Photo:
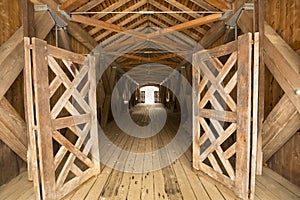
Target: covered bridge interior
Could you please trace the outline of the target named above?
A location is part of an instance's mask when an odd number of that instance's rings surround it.
[[[300,26],[300,0],[104,0],[0,0],[0,7],[0,163],[0,199],[127,199],[131,200],[144,199],[262,199],[300,199]]]

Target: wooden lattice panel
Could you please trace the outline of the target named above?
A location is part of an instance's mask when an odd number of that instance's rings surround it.
[[[40,180],[35,180],[41,182],[41,195],[43,199],[60,199],[88,179],[100,172],[100,164],[98,148],[98,140],[96,110],[96,88],[95,67],[93,57],[77,54],[48,45],[44,41],[34,38],[32,40],[32,68],[33,86],[35,105],[35,113],[38,146],[34,148],[39,152],[39,159],[38,163],[40,176]]]
[[[212,177],[223,183],[230,188],[235,190],[240,197],[244,198],[248,195],[250,152],[250,129],[251,95],[251,39],[249,35],[243,35],[236,41],[221,46],[214,49],[200,51],[193,56],[193,86],[196,91],[197,97],[194,101],[194,121],[193,156],[193,167],[206,173]]]

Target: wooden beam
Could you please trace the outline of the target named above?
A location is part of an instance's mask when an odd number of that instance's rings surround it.
[[[145,40],[150,39],[146,34],[139,32],[123,27],[116,25],[103,21],[94,19],[80,15],[72,15],[72,20],[80,23],[87,24],[92,26],[96,26],[101,27],[105,29],[132,36],[133,37],[143,39]],[[172,47],[183,49],[188,49],[191,48],[183,44],[178,45],[173,42],[160,38],[153,38],[153,42],[154,41],[160,44],[165,45]]]
[[[213,6],[202,0],[190,0],[190,1],[204,9],[208,11],[217,11],[217,9]]]
[[[243,10],[241,14],[237,23],[239,27],[242,31],[244,33],[250,32],[253,33],[253,11],[247,11]]]
[[[149,4],[150,4],[158,9],[162,11],[171,11],[171,10],[158,2],[153,0],[149,0]],[[176,13],[170,13],[169,15],[180,21],[181,23],[184,22],[190,21],[189,20],[185,18],[181,15]],[[200,27],[195,27],[195,30],[202,34],[205,34],[206,32],[206,30]]]
[[[300,89],[300,56],[280,37],[269,25],[265,24],[264,50],[264,58],[268,57],[268,60],[265,62],[270,71],[281,87],[287,95],[298,111],[300,113],[300,97],[295,94],[296,89]]]
[[[23,33],[24,37],[34,37],[35,35],[34,17],[34,8],[33,3],[28,0],[23,0],[22,3],[22,15]]]
[[[22,27],[16,31],[15,34],[0,47],[0,95],[1,103],[0,108],[1,112],[0,117],[0,121],[3,132],[1,139],[5,143],[16,153],[25,161],[27,161],[27,153],[26,130],[26,126],[24,121],[15,110],[9,103],[5,98],[4,95],[18,76],[22,70],[24,66],[24,62],[23,33],[23,27]],[[45,17],[47,14],[43,14],[38,17],[36,21],[35,28],[37,36],[41,38],[45,38],[50,31],[54,25],[54,21],[49,20],[53,18]],[[39,26],[40,22],[45,24],[43,26]]]
[[[68,28],[67,26],[68,32],[71,35],[88,49],[91,50],[93,50],[98,44],[91,35],[88,34],[79,24],[72,22],[70,22],[63,16],[58,12],[57,13],[57,9],[59,5],[53,0],[38,0],[42,3],[45,4],[55,12],[56,14],[67,22],[68,22]]]
[[[0,101],[0,139],[7,145],[21,158],[26,162],[27,160],[27,146],[26,129],[26,125],[24,121],[17,112],[4,97]]]
[[[220,22],[216,22],[214,26],[203,36],[199,43],[201,44],[203,48],[207,48],[213,44],[216,41],[225,33],[226,29],[225,22],[223,21],[218,21]]]
[[[300,113],[298,113],[295,107],[291,101],[286,94],[285,94],[273,109],[265,121],[262,128],[263,130],[263,136],[262,140],[263,150],[263,159],[265,162],[270,159],[272,155],[278,151],[300,128]]]
[[[133,11],[139,8],[147,3],[147,1],[146,0],[142,0],[135,4],[124,10],[122,11],[124,12],[128,12]],[[118,14],[107,20],[106,22],[111,23],[113,23],[126,15],[126,13],[122,13]],[[92,29],[89,33],[92,35],[95,33],[99,32],[102,28],[100,27],[96,27]],[[138,14],[138,16],[142,16],[140,15]],[[120,25],[123,26],[125,25]]]
[[[15,80],[22,70],[24,66],[24,59],[23,36],[23,27],[21,27],[0,47],[0,86],[1,84],[0,91],[0,100]],[[36,33],[37,37],[41,38],[45,38],[50,31],[54,25],[53,19],[45,16],[50,14],[49,13],[41,16],[36,21]],[[43,22],[44,26],[40,26]]]
[[[223,0],[203,0],[205,1],[211,5],[223,11],[226,11],[230,9],[231,7],[230,3],[227,2],[229,1]]]
[[[148,35],[148,37],[152,38],[153,37],[162,36],[162,35],[170,33],[176,31],[180,31],[186,29],[192,28],[193,27],[198,26],[209,23],[214,22],[218,20],[222,17],[222,14],[210,14],[212,15],[208,15],[204,17],[203,17],[193,20],[187,22],[172,26],[173,27],[166,28],[162,30],[160,30],[154,33]]]
[[[71,11],[72,11],[83,5],[90,0],[67,0],[69,1],[64,1],[59,7],[60,10],[63,10],[68,13]]]
[[[81,7],[76,10],[78,12],[85,12],[90,10],[103,2],[105,1],[103,0],[92,0],[90,1]]]

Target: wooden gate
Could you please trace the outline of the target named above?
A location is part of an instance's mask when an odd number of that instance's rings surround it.
[[[24,38],[25,46],[26,65],[24,74],[25,78],[26,115],[28,127],[29,148],[28,149],[29,175],[34,181],[34,186],[37,199],[60,199],[91,177],[99,173],[100,171],[96,110],[96,88],[95,67],[93,57],[77,54],[48,45],[45,41],[33,38],[31,45],[29,38]]]
[[[193,167],[204,172],[213,178],[235,191],[238,196],[244,199],[248,198],[250,170],[250,140],[251,106],[251,59],[252,44],[251,33],[240,36],[237,40],[209,50],[203,50],[194,54],[193,59],[193,86],[196,92],[197,97],[194,101],[193,152]]]

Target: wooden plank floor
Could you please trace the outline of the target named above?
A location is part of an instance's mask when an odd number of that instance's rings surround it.
[[[156,199],[185,199],[190,200],[194,199],[209,200],[223,200],[238,199],[230,190],[201,173],[196,174],[192,171],[191,164],[191,149],[189,148],[180,158],[169,166],[154,172],[147,172],[139,174],[133,173],[126,173],[106,167],[103,167],[101,174],[89,180],[74,192],[68,195],[65,199],[79,200],[88,199],[123,199],[134,200],[143,199],[147,200]],[[112,142],[122,148],[128,151],[139,152],[149,152],[159,148],[169,142],[176,132],[177,126],[179,124],[178,115],[169,113],[166,125],[160,133],[148,139],[139,139],[131,137],[123,133],[113,121],[108,125],[105,131]],[[263,176],[258,176],[257,178],[255,199],[267,200],[294,199],[300,199],[300,188],[292,184],[282,177],[269,169],[264,168],[263,172]],[[27,180],[27,173],[22,173],[7,184],[0,187],[0,200],[15,199],[25,200],[26,199],[34,199],[33,184]],[[113,151],[108,146],[106,150],[108,158],[114,161],[125,162],[129,166],[139,167],[144,171],[154,163],[157,163],[163,157],[140,161],[133,157],[121,155]],[[133,120],[142,125],[147,125],[149,118],[146,112],[147,108],[144,106],[138,106],[132,113]]]

